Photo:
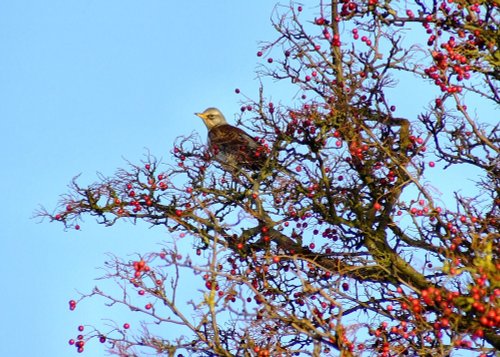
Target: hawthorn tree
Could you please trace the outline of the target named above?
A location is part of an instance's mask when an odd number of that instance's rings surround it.
[[[173,149],[171,163],[162,163],[149,154],[144,162],[131,165],[84,188],[75,179],[53,213],[44,209],[38,214],[77,230],[83,215],[95,216],[98,222],[110,227],[119,220],[142,221],[170,232],[159,252],[140,252],[133,260],[113,256],[105,264],[105,279],[117,282],[119,293],[98,288],[70,302],[71,310],[88,298],[103,297],[110,306],[123,305],[142,315],[140,327],[128,323],[105,327],[92,320],[71,343],[80,353],[91,339],[106,343],[110,352],[118,355],[279,356],[309,355],[446,356],[463,349],[472,355],[493,356],[500,347],[500,288],[499,233],[500,175],[498,122],[476,115],[475,103],[494,108],[500,103],[499,3],[495,0],[393,1],[320,1],[312,8],[294,4],[277,8],[272,20],[278,36],[259,50],[260,74],[296,87],[299,95],[286,103],[271,103],[262,89],[256,100],[244,98],[239,120],[266,148],[266,161],[261,170],[230,169],[212,158],[203,141],[194,136],[179,138]],[[437,164],[444,170],[455,167],[475,181],[476,192],[466,197],[458,192],[444,202],[430,178]],[[424,94],[413,92],[412,108],[403,110],[413,116],[401,116],[393,103],[400,76],[411,78],[417,88],[427,88]]]

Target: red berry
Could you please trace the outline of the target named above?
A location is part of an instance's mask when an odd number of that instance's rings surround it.
[[[76,307],[76,301],[74,300],[70,300],[69,303],[69,307],[72,312]]]
[[[125,323],[123,326],[124,329],[129,329],[130,328],[130,324],[129,323]]]

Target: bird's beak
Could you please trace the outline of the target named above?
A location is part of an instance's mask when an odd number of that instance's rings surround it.
[[[194,113],[195,115],[203,119],[204,121],[206,118],[206,116],[202,113]]]

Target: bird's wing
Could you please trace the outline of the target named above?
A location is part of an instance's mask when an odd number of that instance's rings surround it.
[[[210,130],[209,137],[210,145],[215,145],[221,149],[225,148],[256,149],[260,147],[259,143],[244,131],[241,129],[227,124],[218,126]]]
[[[208,136],[210,148],[216,159],[220,162],[230,166],[243,166],[255,170],[260,169],[266,160],[266,156],[264,147],[244,131],[236,127],[229,125],[220,125],[210,130]]]

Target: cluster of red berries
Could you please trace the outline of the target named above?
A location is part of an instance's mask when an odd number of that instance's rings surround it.
[[[84,350],[85,342],[84,337],[82,333],[84,331],[84,327],[83,325],[79,325],[78,328],[79,333],[76,337],[76,341],[75,339],[71,339],[68,341],[69,345],[74,346],[77,350],[78,353],[82,353]]]
[[[141,260],[133,262],[134,273],[134,277],[137,278],[141,277],[143,273],[146,273],[150,271],[150,268],[142,258]]]
[[[79,334],[76,337],[76,339],[70,339],[68,342],[70,346],[74,346],[76,349],[78,353],[80,353],[84,352],[84,348],[86,343],[85,338],[83,334],[84,329],[85,329],[83,325],[79,325],[81,326],[78,326],[78,330]],[[106,337],[100,334],[99,338],[99,342],[104,343],[107,341]]]
[[[471,4],[468,9],[464,9],[464,3],[452,0],[441,2],[439,9],[442,14],[442,18],[437,15],[427,15],[423,24],[424,27],[430,35],[426,44],[433,47],[442,34],[441,27],[445,24],[452,27],[456,35],[449,38],[446,42],[441,44],[439,49],[435,49],[432,53],[434,64],[425,70],[426,75],[433,79],[435,84],[440,87],[441,91],[448,93],[460,92],[462,89],[460,85],[450,83],[453,75],[458,83],[470,78],[472,67],[471,62],[475,60],[475,53],[494,46],[493,42],[486,42],[481,29],[484,28],[484,20],[480,19],[481,8],[479,3]],[[432,23],[436,24],[437,30],[431,28]],[[484,11],[486,17],[488,12]]]
[[[435,336],[439,338],[443,336],[442,330],[446,330],[452,327],[452,324],[458,324],[462,318],[467,318],[470,331],[473,339],[484,337],[484,329],[500,328],[500,309],[497,304],[500,297],[500,289],[494,289],[489,296],[486,287],[478,285],[487,278],[484,274],[476,280],[477,284],[470,288],[470,292],[465,295],[457,291],[446,292],[433,286],[422,290],[418,296],[411,297],[405,297],[401,304],[401,309],[410,311],[419,319],[427,319],[434,315],[434,321],[429,321],[433,327]],[[459,340],[460,346],[464,343],[470,343],[470,341],[464,340]],[[469,305],[465,306],[464,301],[467,301]],[[438,310],[439,314],[435,316]]]

